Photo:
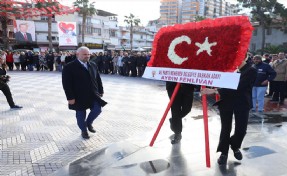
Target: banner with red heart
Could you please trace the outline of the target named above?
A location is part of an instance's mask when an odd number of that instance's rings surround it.
[[[72,31],[75,29],[75,25],[70,23],[60,22],[59,24],[59,28],[63,33],[67,33],[69,30]]]
[[[161,67],[174,68],[191,69],[215,71],[228,72],[234,71],[242,62],[245,59],[249,44],[252,34],[253,28],[247,16],[236,16],[232,17],[228,17],[213,19],[207,19],[200,22],[194,22],[181,25],[181,24],[161,28],[155,37],[153,45],[152,57],[148,64],[149,67]]]

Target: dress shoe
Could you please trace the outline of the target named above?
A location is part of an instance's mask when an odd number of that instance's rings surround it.
[[[284,105],[284,101],[280,101],[279,104],[280,105]]]
[[[278,103],[280,101],[278,100],[270,100],[270,102],[274,103]]]
[[[96,131],[93,127],[92,125],[87,125],[88,130],[93,133],[96,133]]]
[[[242,160],[243,157],[241,151],[238,149],[234,150],[233,149],[234,155],[234,157],[238,160]]]
[[[85,132],[81,132],[83,133],[81,134],[84,139],[89,139],[90,137],[87,131],[83,131]]]
[[[10,109],[19,109],[24,108],[22,106],[15,105],[10,107],[12,108]]]
[[[173,136],[175,137],[171,140],[171,144],[176,144],[180,142],[182,138],[182,137],[181,133],[177,133]]]
[[[225,165],[227,162],[227,157],[228,159],[227,155],[221,154],[217,161],[218,164],[221,165]]]

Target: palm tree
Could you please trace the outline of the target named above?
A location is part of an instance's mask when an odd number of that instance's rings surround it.
[[[130,16],[125,16],[125,18],[124,22],[126,22],[129,26],[130,24],[130,42],[131,52],[133,48],[133,28],[134,26],[138,26],[140,23],[140,19],[134,18],[136,17],[132,14],[128,15]]]
[[[82,25],[81,32],[82,42],[82,46],[86,45],[85,44],[84,39],[86,28],[86,22],[87,16],[92,16],[96,14],[97,14],[97,10],[95,8],[94,3],[96,2],[90,3],[89,4],[89,0],[77,0],[74,2],[74,6],[79,8],[79,13],[82,14]]]
[[[47,12],[51,10],[48,9],[52,9],[56,10],[55,13],[59,11],[60,11],[59,2],[55,1],[45,1],[43,4],[43,1],[39,1],[35,4],[35,8],[42,9],[40,10],[45,9],[46,9]],[[49,50],[51,51],[53,50],[52,35],[52,19],[54,15],[54,12],[51,12],[51,14],[44,14],[44,16],[47,16],[48,20],[47,19],[48,27],[48,36],[49,46]]]

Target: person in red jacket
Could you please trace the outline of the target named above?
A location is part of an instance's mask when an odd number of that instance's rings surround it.
[[[6,61],[7,66],[8,64],[9,71],[12,71],[14,67],[13,53],[10,51],[7,52]]]

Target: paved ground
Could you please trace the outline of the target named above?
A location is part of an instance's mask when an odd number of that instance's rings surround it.
[[[85,161],[100,168],[99,172],[93,172],[88,175],[114,175],[115,171],[119,175],[142,175],[155,174],[145,165],[148,160],[158,167],[158,175],[174,175],[174,162],[179,163],[181,171],[179,175],[195,175],[217,175],[216,173],[224,175],[271,175],[285,175],[287,166],[286,139],[287,128],[285,123],[286,117],[282,112],[286,112],[286,106],[268,105],[269,109],[264,115],[256,114],[252,116],[243,148],[245,159],[239,167],[233,167],[238,165],[231,156],[230,168],[217,169],[215,161],[218,156],[215,152],[220,126],[219,118],[215,111],[209,111],[211,160],[212,166],[210,170],[205,168],[202,113],[199,102],[195,102],[193,111],[184,121],[184,137],[181,145],[171,146],[169,142],[170,135],[169,124],[165,123],[153,148],[149,148],[148,145],[167,104],[168,98],[165,91],[164,83],[138,78],[129,78],[110,75],[102,75],[105,92],[104,99],[110,103],[103,108],[103,112],[99,118],[95,120],[96,134],[92,134],[90,140],[83,140],[76,124],[75,115],[73,111],[68,110],[67,104],[61,83],[61,74],[56,72],[10,72],[11,78],[10,86],[16,103],[25,107],[21,110],[10,110],[4,96],[0,93],[0,141],[0,175],[47,175],[51,174],[60,175],[71,175],[75,172],[69,172],[76,166],[84,166],[81,162]],[[134,163],[138,163],[145,172],[125,170],[127,168],[134,168]],[[110,156],[111,160],[105,162],[106,156]],[[179,161],[168,155],[179,157]],[[132,153],[139,154],[136,158]],[[118,153],[124,149],[125,153]],[[181,159],[184,154],[185,160]]]

